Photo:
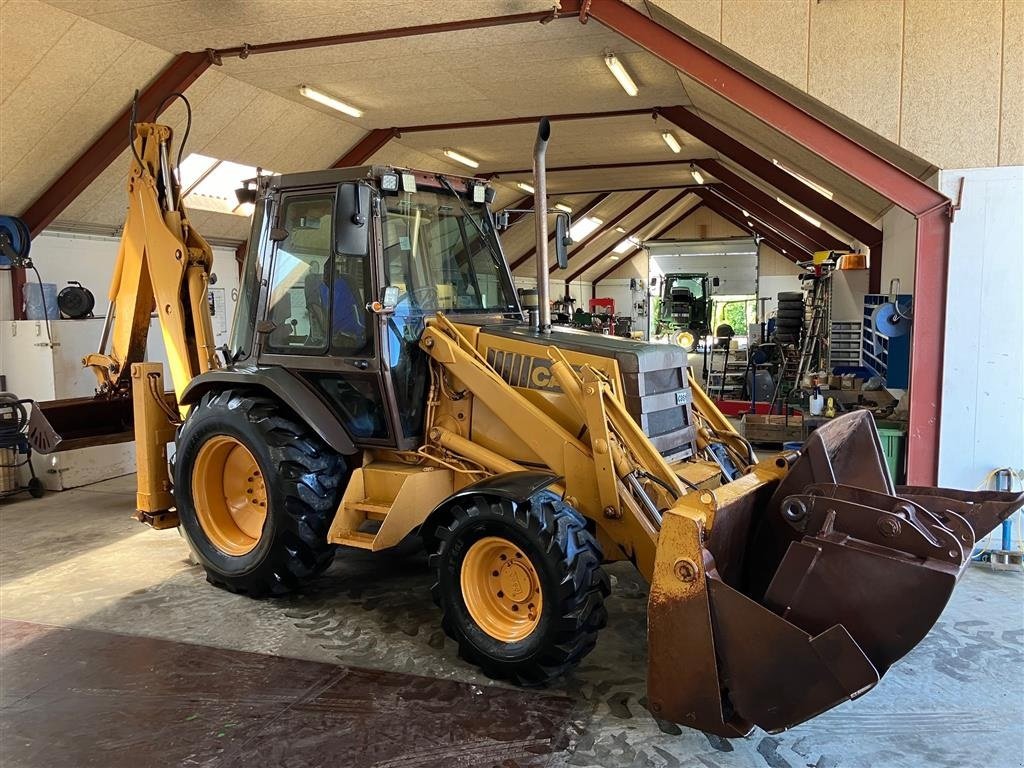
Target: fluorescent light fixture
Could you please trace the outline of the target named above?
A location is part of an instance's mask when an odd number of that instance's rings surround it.
[[[623,227],[619,226],[617,226],[613,229],[617,232],[624,234],[626,233],[626,231]]]
[[[697,170],[695,166],[691,164],[690,168],[690,172],[693,179],[697,184],[702,185],[705,183],[705,180],[701,173]]]
[[[780,168],[806,185],[812,188],[830,200],[834,198],[834,193],[830,190],[787,167],[774,158],[772,160],[773,164]]]
[[[594,217],[584,217],[573,224],[569,231],[570,238],[574,241],[578,241],[586,237],[595,231],[604,221]]]
[[[554,207],[559,210],[571,214],[573,210],[571,207],[563,203],[555,203]]]
[[[533,186],[527,183],[523,182],[517,182],[517,186],[520,190],[529,194],[534,194],[535,191]]]
[[[681,145],[677,139],[671,131],[665,131],[660,134],[664,141],[671,150],[673,152],[677,154],[681,152]]]
[[[300,85],[299,90],[300,94],[307,98],[333,109],[353,117],[358,118],[363,116],[363,111],[324,93],[306,85]]]
[[[469,167],[474,169],[479,167],[479,163],[478,161],[451,148],[445,148],[442,153],[447,157]]]
[[[744,217],[745,218],[749,218],[750,216],[750,214],[744,209],[740,209],[742,210],[742,214]]]
[[[609,260],[613,261],[617,261],[621,258],[617,255],[611,255],[610,257],[609,255]]]
[[[182,161],[179,170],[181,188],[184,192],[183,202],[187,208],[250,217],[255,207],[249,203],[239,203],[234,191],[243,186],[244,182],[257,176],[257,168],[194,153],[192,153]],[[263,174],[273,173],[265,169],[260,169]]]
[[[638,93],[638,89],[635,83],[618,58],[612,53],[605,54],[605,63],[613,75],[626,93],[630,96],[636,96]]]
[[[754,226],[753,222],[749,220],[746,221],[748,222],[746,222],[749,227],[753,228]]]
[[[636,248],[639,247],[640,242],[638,238],[634,236],[630,236],[622,241],[613,249],[615,253],[623,254]]]
[[[821,222],[817,219],[789,203],[780,197],[776,197],[777,201],[795,213],[814,225],[816,227],[821,227]]]

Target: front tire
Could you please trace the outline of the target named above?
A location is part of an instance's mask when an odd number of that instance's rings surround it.
[[[474,495],[453,505],[451,522],[437,528],[438,550],[429,560],[437,575],[432,594],[443,610],[442,627],[458,644],[460,657],[479,666],[488,676],[525,685],[540,685],[566,672],[594,648],[598,631],[606,625],[607,615],[603,600],[610,592],[610,581],[601,566],[602,555],[595,539],[586,529],[584,517],[551,491],[540,491],[528,501],[516,504],[508,499]]]
[[[347,475],[344,460],[274,399],[230,390],[208,394],[195,406],[178,434],[174,476],[175,496],[181,524],[196,559],[205,568],[208,581],[227,590],[257,597],[281,595],[298,589],[326,569],[333,559],[335,547],[327,543],[327,532]]]

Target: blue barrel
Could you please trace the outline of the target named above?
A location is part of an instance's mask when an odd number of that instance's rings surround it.
[[[53,283],[42,283],[42,294],[40,294],[40,284],[36,282],[27,282],[24,287],[26,318],[30,320],[59,319],[59,311],[57,299],[57,285]]]
[[[803,447],[803,443],[801,442],[791,441],[793,442],[783,442],[783,450],[790,451],[801,451]]]

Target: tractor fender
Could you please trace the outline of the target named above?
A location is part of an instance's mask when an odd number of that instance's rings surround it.
[[[462,499],[478,495],[507,499],[518,505],[528,500],[539,491],[561,480],[561,476],[547,471],[535,470],[524,470],[493,475],[471,484],[463,488],[445,499],[432,510],[421,525],[419,531],[427,546],[427,552],[433,551],[431,546],[436,528],[452,506]]]
[[[334,450],[343,455],[355,454],[357,450],[350,437],[333,412],[299,377],[281,367],[252,367],[209,371],[194,378],[184,389],[180,402],[181,406],[196,404],[208,392],[236,388],[261,390],[272,395],[282,402],[301,420],[305,423]]]

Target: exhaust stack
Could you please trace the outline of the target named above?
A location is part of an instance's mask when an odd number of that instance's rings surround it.
[[[546,118],[540,118],[533,159],[535,230],[536,237],[537,285],[538,309],[537,314],[537,330],[541,333],[551,333],[551,317],[548,263],[548,230],[546,180],[546,152],[548,140],[550,136],[550,121]]]

